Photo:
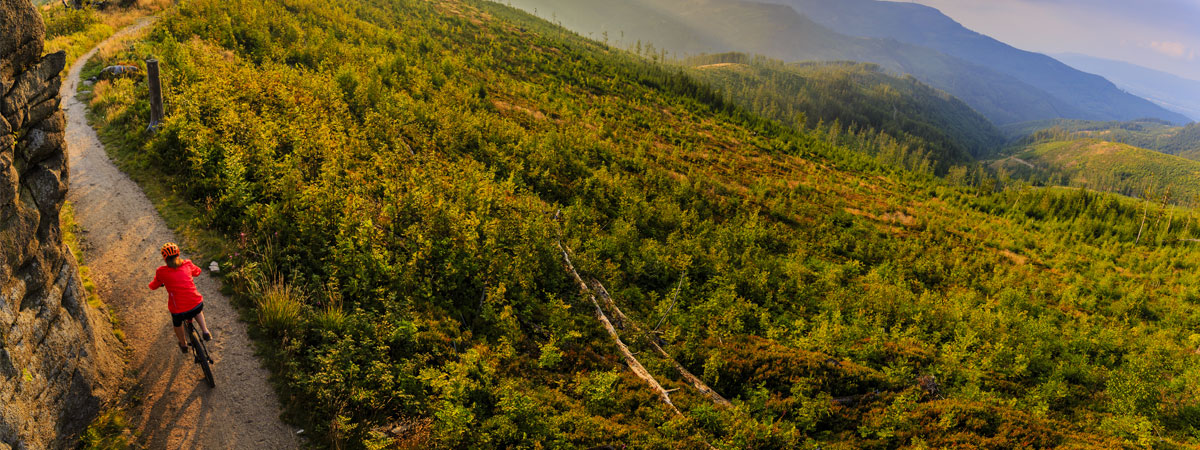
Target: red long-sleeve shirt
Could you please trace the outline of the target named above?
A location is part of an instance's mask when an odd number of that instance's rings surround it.
[[[150,289],[155,290],[162,286],[166,287],[168,294],[168,308],[171,313],[176,314],[189,311],[203,302],[203,298],[196,288],[193,277],[200,275],[201,269],[190,260],[186,260],[177,268],[162,266],[157,269],[155,277],[149,284]]]

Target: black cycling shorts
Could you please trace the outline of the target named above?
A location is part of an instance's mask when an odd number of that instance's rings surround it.
[[[201,312],[203,308],[203,302],[191,310],[181,313],[171,313],[172,320],[174,327],[178,327],[182,326],[183,322],[193,318]]]

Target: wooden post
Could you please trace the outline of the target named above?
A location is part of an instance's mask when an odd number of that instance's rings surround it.
[[[162,101],[162,96],[158,62],[155,58],[146,59],[150,109],[150,121],[148,129],[152,133],[156,131],[164,116]]]

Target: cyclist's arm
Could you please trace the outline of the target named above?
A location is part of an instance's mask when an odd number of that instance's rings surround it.
[[[154,290],[156,290],[163,285],[158,279],[156,274],[156,276],[149,284],[149,289]]]
[[[189,260],[185,263],[190,266],[190,272],[193,277],[199,276],[201,274],[201,270],[200,267],[196,266],[191,260]]]

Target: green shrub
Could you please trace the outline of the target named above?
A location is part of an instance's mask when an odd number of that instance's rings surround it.
[[[549,342],[541,346],[541,352],[538,361],[538,366],[542,368],[555,368],[562,360],[562,354],[554,342]]]
[[[113,409],[102,414],[86,429],[81,437],[81,448],[88,450],[125,450],[133,447],[134,438],[123,412],[119,410]]]
[[[258,323],[265,329],[278,335],[292,334],[301,326],[306,298],[302,291],[278,278],[271,281],[258,281],[252,293],[254,299]]]
[[[619,373],[610,371],[605,372],[595,372],[580,374],[575,389],[576,394],[580,395],[583,401],[594,414],[610,414],[617,403],[616,386],[621,377]]]
[[[48,8],[40,8],[46,28],[45,38],[48,40],[85,31],[92,25],[101,23],[100,17],[90,8],[83,8],[79,9],[59,7],[55,6]]]

